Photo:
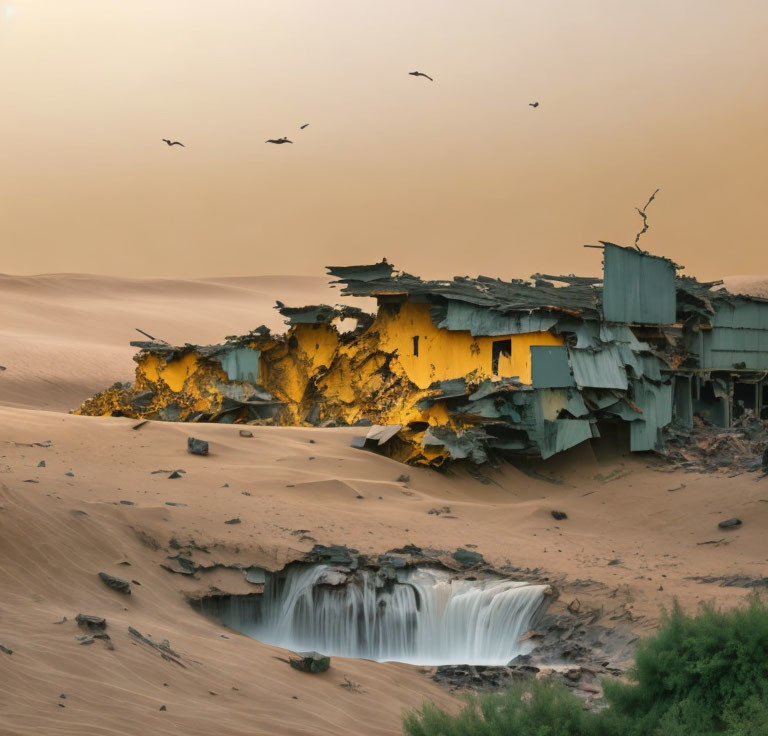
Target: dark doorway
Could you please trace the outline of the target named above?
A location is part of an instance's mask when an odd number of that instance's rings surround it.
[[[418,356],[419,354],[419,336],[413,336],[412,341],[413,339],[413,356]]]
[[[492,374],[498,374],[499,362],[500,356],[503,355],[511,359],[511,339],[506,339],[504,340],[498,340],[493,342],[492,347]]]
[[[735,381],[733,385],[734,386],[733,397],[733,418],[736,419],[744,415],[745,411],[748,409],[755,413],[757,409],[757,384]]]

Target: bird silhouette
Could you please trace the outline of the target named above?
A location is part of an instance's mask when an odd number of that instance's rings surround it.
[[[530,103],[529,102],[529,106],[534,107],[532,108],[536,108],[539,106],[539,102],[537,100],[536,102]]]
[[[279,144],[290,143],[294,143],[287,138],[288,137],[281,137],[283,138],[275,139],[268,139],[265,143]]]
[[[421,72],[417,71],[412,71],[414,72],[409,72],[408,74],[416,77],[420,77],[418,76],[424,77],[430,80],[430,81],[434,81],[431,77]]]
[[[300,128],[302,130],[308,127],[309,123],[308,123],[301,125]]]
[[[185,147],[184,144],[178,141],[172,141],[168,139],[161,139],[169,146],[178,145],[184,147]]]

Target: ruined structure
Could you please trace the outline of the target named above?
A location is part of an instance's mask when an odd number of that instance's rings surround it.
[[[468,459],[480,464],[496,453],[549,457],[622,424],[628,426],[632,451],[661,449],[666,427],[690,428],[695,412],[718,426],[729,426],[741,413],[768,410],[768,301],[713,289],[721,282],[705,283],[677,275],[673,261],[631,248],[603,243],[603,278],[537,275],[528,280],[503,281],[485,277],[430,282],[397,270],[385,261],[374,265],[328,268],[345,295],[376,298],[379,307],[376,316],[345,306],[278,307],[289,327],[285,335],[273,335],[263,327],[219,345],[175,347],[159,341],[131,343],[139,349],[135,384],[117,385],[86,401],[76,413],[183,421],[203,421],[292,425],[364,425],[358,445],[374,447],[404,462],[437,466],[449,459]]]

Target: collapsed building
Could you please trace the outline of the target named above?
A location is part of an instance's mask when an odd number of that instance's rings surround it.
[[[273,335],[265,326],[214,346],[173,346],[158,340],[130,343],[139,349],[134,384],[117,384],[85,402],[75,413],[180,421],[322,426],[359,425],[365,428],[355,444],[375,448],[405,463],[439,466],[451,458],[483,463],[495,455],[551,456],[604,433],[627,427],[631,451],[661,450],[667,429],[690,429],[695,415],[724,428],[747,412],[759,418],[768,408],[768,300],[732,294],[712,283],[677,274],[679,267],[666,257],[603,242],[603,278],[535,274],[529,281],[458,277],[448,281],[428,281],[398,270],[385,261],[372,265],[327,268],[346,296],[375,298],[379,308],[374,316],[350,306],[277,307],[289,326],[284,335]]]

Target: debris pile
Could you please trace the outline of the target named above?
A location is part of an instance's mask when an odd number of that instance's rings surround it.
[[[721,472],[731,475],[759,471],[768,472],[765,455],[768,450],[768,420],[758,419],[749,413],[737,420],[731,428],[718,427],[698,416],[694,417],[693,428],[689,431],[674,431],[668,440],[662,454],[671,469],[681,469],[691,472]]]

